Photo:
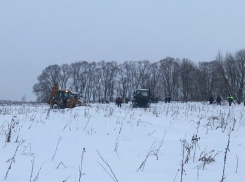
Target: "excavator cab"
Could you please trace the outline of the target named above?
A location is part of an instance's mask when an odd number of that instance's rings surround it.
[[[62,104],[65,108],[67,105],[67,101],[70,97],[71,96],[71,92],[70,92],[66,90],[62,91],[64,90],[58,90],[57,93],[56,100],[60,102],[60,104]]]

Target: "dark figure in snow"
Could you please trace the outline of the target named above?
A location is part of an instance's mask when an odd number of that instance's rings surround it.
[[[167,97],[164,99],[165,103],[169,102],[168,101],[168,98]]]
[[[104,101],[104,100],[102,99],[101,101],[103,105]]]
[[[121,107],[122,100],[119,96],[116,100],[116,103],[118,107]]]
[[[170,103],[171,99],[171,97],[169,95],[167,98],[167,102]]]
[[[221,97],[218,95],[216,99],[217,105],[221,105]]]
[[[209,99],[210,104],[212,104],[214,100],[214,99],[211,95]]]
[[[109,100],[107,99],[106,98],[106,103],[110,104],[109,103]]]
[[[229,103],[229,105],[230,107],[233,101],[234,104],[233,98],[229,93],[229,97],[228,95],[227,99]]]
[[[100,99],[98,101],[100,104]]]

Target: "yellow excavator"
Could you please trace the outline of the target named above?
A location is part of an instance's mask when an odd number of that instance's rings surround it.
[[[75,107],[77,103],[75,99],[72,96],[72,91],[68,90],[59,90],[58,85],[58,83],[56,83],[53,88],[51,92],[49,100],[47,101],[50,106],[51,109],[60,109],[69,108],[73,108]]]

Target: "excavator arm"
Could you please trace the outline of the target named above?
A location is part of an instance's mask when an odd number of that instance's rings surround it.
[[[50,105],[51,108],[53,97],[55,97],[57,95],[58,87],[58,83],[56,83],[53,87],[52,91],[51,92],[50,97],[48,101],[48,102]]]

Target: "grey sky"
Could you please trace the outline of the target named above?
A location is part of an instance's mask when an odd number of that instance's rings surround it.
[[[81,60],[85,60],[89,62],[102,60],[109,61],[113,60],[121,63],[127,60],[147,60],[155,62],[168,56],[176,58],[188,58],[194,62],[214,60],[218,50],[224,52],[234,52],[245,47],[245,0],[239,0],[65,0],[25,0],[17,1],[0,0],[0,99],[20,100],[25,93],[28,101],[36,99],[32,92],[32,87],[37,81],[37,77],[45,67],[54,64],[70,63]]]

